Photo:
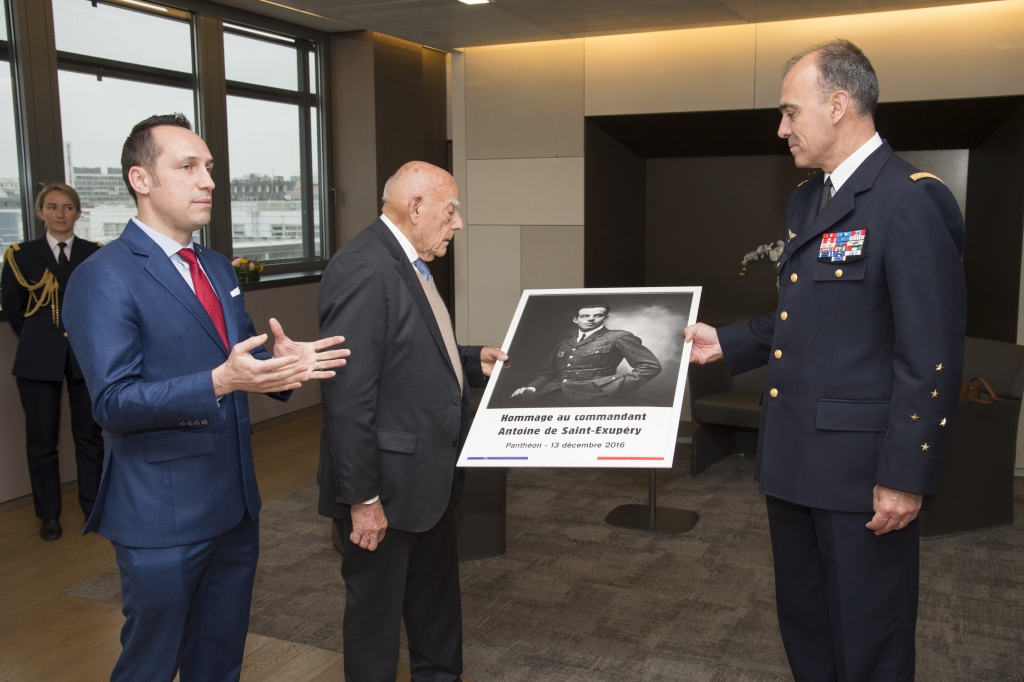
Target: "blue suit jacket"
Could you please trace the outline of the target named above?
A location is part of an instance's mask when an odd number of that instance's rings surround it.
[[[252,457],[247,396],[243,391],[224,396],[218,404],[212,382],[212,370],[225,362],[228,353],[208,314],[163,250],[131,221],[121,235],[76,269],[68,284],[63,313],[65,325],[92,397],[94,418],[106,430],[106,460],[96,504],[83,532],[97,531],[114,542],[132,547],[163,547],[194,543],[222,534],[237,525],[246,513],[256,520],[261,506]],[[233,345],[256,334],[241,295],[233,268],[225,257],[196,243],[195,252],[222,304],[229,343]],[[251,352],[255,358],[271,358],[262,346]]]
[[[818,208],[823,186],[821,176],[802,184],[790,197],[786,217],[788,241],[776,265],[780,278],[779,309],[771,315],[719,329],[719,338],[729,370],[735,374],[769,363],[761,419],[756,472],[761,492],[802,505],[839,511],[871,512],[874,484],[916,493],[934,494],[960,388],[966,320],[966,284],[961,258],[965,240],[965,224],[953,195],[937,178],[920,176],[885,143],[861,164],[819,215]],[[839,263],[819,253],[824,234],[867,230],[862,255]]]

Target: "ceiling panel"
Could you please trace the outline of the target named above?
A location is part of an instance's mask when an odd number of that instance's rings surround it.
[[[829,16],[837,16],[887,11],[913,9],[960,4],[970,4],[989,0],[720,0],[746,21],[751,22],[766,22]]]
[[[615,33],[636,32],[740,23],[745,23],[743,19],[719,0],[678,0],[674,2],[663,0],[588,0],[584,2],[541,0],[495,0],[493,7],[566,35],[577,37]]]
[[[360,29],[369,29],[440,49],[566,38],[808,18],[983,2],[988,0],[495,0],[485,5],[466,5],[454,0],[272,0],[218,0],[226,4],[330,32]]]
[[[442,49],[565,38],[565,35],[496,9],[493,4],[470,6],[451,3],[442,7],[416,7],[404,9],[348,14],[329,9],[323,12],[347,23],[353,23],[369,29],[422,44]]]

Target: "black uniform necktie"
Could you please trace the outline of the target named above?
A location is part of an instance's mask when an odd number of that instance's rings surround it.
[[[68,270],[69,262],[66,253],[67,244],[64,242],[58,242],[59,253],[58,258],[58,265],[62,275],[66,275]]]
[[[831,198],[833,185],[830,177],[825,180],[819,205],[818,214],[822,211]]]

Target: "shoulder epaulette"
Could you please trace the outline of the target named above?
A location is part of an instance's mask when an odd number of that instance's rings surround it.
[[[943,184],[945,184],[940,178],[933,174],[925,172],[918,172],[910,175],[910,179],[915,182],[922,179],[927,178],[935,179],[936,180]]]
[[[807,182],[809,181],[806,179],[802,181],[797,185],[798,188]]]

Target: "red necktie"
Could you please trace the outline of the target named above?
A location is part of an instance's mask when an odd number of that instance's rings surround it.
[[[199,266],[196,256],[193,250],[189,248],[184,248],[177,252],[180,258],[189,264],[191,277],[196,296],[205,309],[224,343],[226,348],[230,350],[222,308],[220,302],[203,270]]]

